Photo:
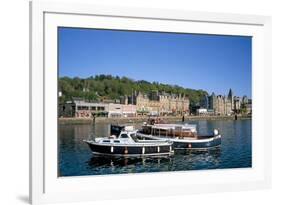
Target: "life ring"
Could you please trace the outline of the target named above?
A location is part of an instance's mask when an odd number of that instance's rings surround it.
[[[125,147],[124,154],[128,154],[128,150],[127,147]]]
[[[188,147],[188,148],[192,148],[192,146],[189,142]]]

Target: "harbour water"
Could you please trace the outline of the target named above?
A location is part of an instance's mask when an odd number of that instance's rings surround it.
[[[84,124],[80,125],[70,124],[59,124],[59,137],[58,141],[59,145],[59,171],[58,176],[76,176],[93,175],[116,174],[173,171],[201,170],[210,169],[239,168],[252,167],[252,124],[251,119],[244,119],[242,120],[207,120],[189,121],[190,124],[196,124],[199,134],[211,134],[214,128],[218,128],[222,136],[222,142],[221,146],[213,149],[200,151],[182,150],[176,150],[174,156],[168,157],[123,158],[112,158],[95,156],[91,152],[87,144],[83,142],[90,134],[101,137],[109,135],[109,123]],[[142,124],[133,124],[138,128]]]

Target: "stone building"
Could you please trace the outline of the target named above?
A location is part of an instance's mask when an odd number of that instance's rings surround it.
[[[235,96],[234,99],[234,109],[232,109],[236,112],[240,112],[239,111],[241,108],[241,101],[239,97]]]
[[[215,95],[214,91],[212,94],[213,95],[207,96],[207,95],[202,98],[200,103],[200,107],[210,110],[212,110],[212,113],[216,115],[230,115],[232,112],[232,107],[234,106],[233,102],[233,94],[231,88],[227,97],[222,95]]]
[[[147,95],[142,93],[137,93],[136,95],[136,93],[132,96],[128,98],[132,100],[129,100],[130,105],[131,104],[133,104],[137,106],[137,110],[138,114],[149,114],[147,113],[151,112],[150,102],[148,101],[150,101]]]
[[[231,101],[225,96],[219,95],[217,96],[213,93],[210,99],[210,103],[211,101],[209,108],[210,109],[214,111],[214,114],[219,115],[230,115],[232,110],[231,109]]]
[[[188,114],[189,112],[189,98],[183,95],[178,95],[165,93],[163,92],[161,93],[157,91],[152,91],[147,94],[146,94],[139,92],[135,92],[132,96],[128,96],[128,103],[136,105],[137,113],[140,115],[172,115],[170,114],[177,115],[181,115]],[[126,100],[121,101],[125,103]],[[121,97],[122,99],[125,97]]]
[[[245,94],[242,98],[242,99],[241,103],[244,104],[248,104],[248,99],[246,95]]]
[[[187,96],[181,95],[175,96],[174,94],[174,96],[170,96],[170,110],[174,113],[181,114],[185,114],[189,113],[189,107],[190,101],[189,103],[189,98],[185,97]]]
[[[172,114],[172,110],[170,108],[170,95],[166,93],[163,93],[163,94],[159,96],[160,106],[160,111],[162,115],[167,115]]]
[[[250,114],[251,116],[252,112],[252,100],[250,99],[248,99],[246,106],[245,104],[246,108],[246,114]]]
[[[200,106],[201,108],[205,108],[211,110],[213,110],[214,115],[229,115],[235,113],[241,113],[241,110],[242,106],[246,108],[248,113],[252,112],[251,111],[251,101],[246,97],[248,96],[243,96],[242,101],[240,97],[236,96],[233,95],[233,92],[231,88],[227,96],[217,95],[214,94],[216,93],[211,93],[213,94],[209,96],[205,96],[201,99]]]
[[[234,95],[232,89],[230,88],[228,95],[228,99],[231,104],[231,110],[234,110]]]
[[[243,113],[244,114],[251,115],[252,113],[252,100],[247,98],[247,96],[243,96],[240,104],[240,107]]]

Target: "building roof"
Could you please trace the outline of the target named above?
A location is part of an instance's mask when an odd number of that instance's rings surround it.
[[[86,106],[106,106],[109,104],[107,103],[93,102],[87,102],[79,100],[79,101],[74,100],[73,103],[77,104],[75,105]]]
[[[231,88],[230,89],[228,95],[228,97],[232,97],[233,96],[233,92]]]

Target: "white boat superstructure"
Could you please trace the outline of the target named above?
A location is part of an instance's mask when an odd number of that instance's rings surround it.
[[[135,131],[122,131],[118,137],[116,135],[112,135],[108,137],[96,138],[95,137],[94,142],[99,144],[103,144],[107,145],[108,144],[126,145],[130,146],[131,145],[149,146],[147,145],[160,145],[164,143],[165,144],[170,144],[169,140],[165,139],[140,139],[138,134],[137,136],[137,130],[133,130]],[[145,138],[143,135],[142,138]]]

